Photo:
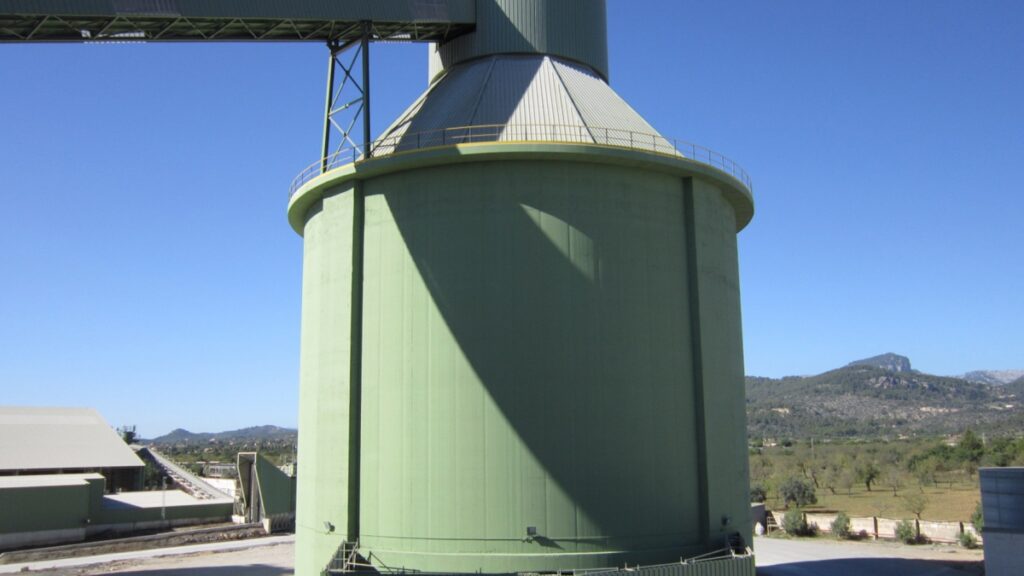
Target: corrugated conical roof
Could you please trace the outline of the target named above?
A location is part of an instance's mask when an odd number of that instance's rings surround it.
[[[587,66],[546,55],[496,55],[455,66],[441,77],[383,134],[374,155],[438,145],[487,141],[535,141],[570,142],[624,145],[669,152],[674,149],[595,72]]]

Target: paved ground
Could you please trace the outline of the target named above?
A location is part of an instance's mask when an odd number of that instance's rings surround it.
[[[285,576],[293,574],[294,558],[294,535],[246,540],[109,554],[84,558],[35,562],[24,564],[0,565],[0,574],[19,573],[26,567],[33,574],[43,574],[47,576],[81,576],[117,573],[125,575],[150,576]]]
[[[906,546],[885,542],[838,542],[824,538],[793,540],[758,537],[755,541],[759,576],[976,576],[981,574],[982,553],[949,546]],[[289,536],[181,547],[30,564],[31,573],[49,576],[90,576],[102,574],[116,574],[138,576],[291,576],[294,564],[294,538]],[[0,565],[0,573],[18,573],[22,565]]]
[[[755,538],[755,547],[759,576],[965,576],[982,574],[983,553],[979,550],[968,550],[953,546],[939,545],[908,546],[890,542],[840,542],[826,538],[802,539],[795,540],[771,538]]]

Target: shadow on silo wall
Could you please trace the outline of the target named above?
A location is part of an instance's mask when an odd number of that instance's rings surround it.
[[[669,562],[700,541],[697,441],[681,181],[676,177],[599,164],[540,162],[491,162],[395,174],[370,181],[367,186],[365,318],[391,314],[385,294],[375,310],[372,277],[397,266],[387,251],[382,211],[389,214],[414,265],[415,275],[423,285],[450,333],[453,363],[464,363],[505,423],[478,422],[451,433],[453,442],[478,442],[457,455],[473,454],[480,462],[463,462],[461,473],[491,487],[510,475],[521,500],[511,503],[458,490],[460,510],[451,510],[458,533],[517,538],[529,526],[540,526],[535,544],[552,551],[648,551]],[[435,357],[440,338],[412,338],[411,319],[382,322],[380,335],[364,332],[364,338],[399,339],[407,345],[404,354]],[[389,381],[371,352],[364,355],[364,410],[368,395],[400,391],[405,384]],[[430,404],[419,413],[404,412],[401,418],[414,420],[404,443],[415,444],[416,430],[436,430]],[[423,375],[432,394],[447,394],[456,404],[471,384],[434,381]],[[474,513],[483,517],[506,513],[505,522],[472,528]],[[365,454],[403,448],[366,445]],[[410,287],[401,298],[418,298]],[[508,437],[493,438],[495,429]]]

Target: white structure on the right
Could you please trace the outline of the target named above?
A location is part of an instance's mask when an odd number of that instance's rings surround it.
[[[983,530],[985,565],[986,576],[1016,576],[1021,574],[1020,552],[1024,547],[1024,466],[1011,468],[981,468],[980,478],[984,524]]]

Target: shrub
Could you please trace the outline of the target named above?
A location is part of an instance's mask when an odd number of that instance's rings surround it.
[[[977,502],[976,507],[972,515],[971,520],[972,525],[979,534],[983,532],[984,525],[984,521],[983,510],[981,502]]]
[[[753,485],[750,490],[750,498],[751,502],[758,503],[764,503],[767,498],[767,493],[764,487],[757,485]]]
[[[779,487],[779,493],[783,500],[787,509],[792,503],[799,507],[817,503],[817,499],[813,485],[806,480],[799,478],[791,478],[783,482]]]
[[[970,532],[966,532],[961,533],[959,537],[959,541],[960,545],[964,547],[969,549],[973,549],[977,548],[978,544],[977,538]]]
[[[783,518],[782,525],[783,530],[788,534],[796,536],[814,536],[814,531],[813,527],[809,526],[802,510],[797,507],[785,513]]]
[[[851,521],[848,515],[841,511],[836,517],[831,524],[832,535],[839,539],[848,539],[851,535]]]
[[[908,544],[914,544],[918,543],[918,537],[915,522],[911,520],[902,520],[895,526],[895,534],[897,539],[902,542]]]

